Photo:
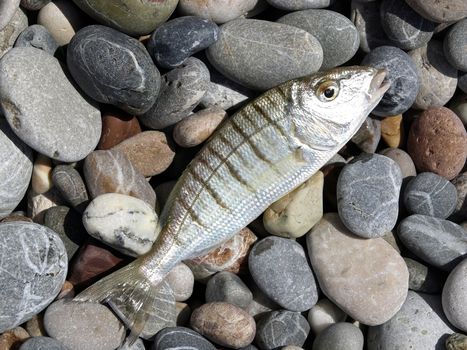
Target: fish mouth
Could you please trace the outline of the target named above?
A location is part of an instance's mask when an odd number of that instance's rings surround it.
[[[370,84],[369,90],[368,92],[370,96],[371,102],[376,103],[380,102],[379,101],[389,88],[390,87],[390,83],[389,81],[385,81],[385,77],[387,76],[387,71],[384,69],[378,69]]]

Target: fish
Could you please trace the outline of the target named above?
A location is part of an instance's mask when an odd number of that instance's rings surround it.
[[[272,203],[297,187],[319,170],[358,130],[368,115],[379,102],[389,87],[389,83],[385,81],[386,71],[364,66],[351,66],[338,68],[287,81],[265,92],[235,113],[215,132],[186,168],[175,185],[160,215],[161,230],[150,251],[124,267],[96,282],[73,299],[78,302],[109,302],[113,299],[125,304],[127,325],[131,329],[130,341],[134,341],[142,331],[150,310],[156,308],[158,287],[168,273],[181,261],[201,255],[229,239],[256,218]]]

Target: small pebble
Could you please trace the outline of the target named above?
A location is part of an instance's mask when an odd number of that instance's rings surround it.
[[[465,72],[467,71],[467,60],[465,52],[465,48],[467,44],[467,19],[463,19],[455,24],[449,31],[444,40],[444,52],[449,63],[455,68]]]
[[[422,16],[434,22],[440,23],[453,22],[457,21],[467,16],[467,3],[463,0],[405,0],[409,5]]]
[[[18,37],[15,43],[15,47],[32,47],[43,50],[49,54],[54,55],[59,46],[58,44],[49,32],[44,26],[35,24],[37,25],[32,25],[25,29]]]
[[[169,284],[173,291],[176,302],[185,301],[190,298],[193,292],[194,284],[194,278],[193,274],[190,269],[185,263],[180,263],[175,266],[165,278],[165,281]]]
[[[4,29],[11,20],[19,8],[20,0],[5,0],[0,3],[0,12],[2,16],[0,20],[0,31]]]
[[[0,59],[13,47],[15,42],[20,34],[28,27],[28,19],[23,11],[19,8],[18,8],[11,19],[4,28],[0,30]]]
[[[40,10],[43,7],[48,4],[51,0],[21,0],[21,6],[29,10],[34,11]]]
[[[21,327],[16,327],[1,334],[0,335],[0,349],[5,350],[13,350],[17,349],[22,343],[30,337],[27,331],[26,331]]]
[[[458,333],[454,333],[449,336],[446,340],[445,344],[446,348],[446,350],[466,350],[467,348],[467,336],[463,334]]]
[[[239,277],[231,272],[225,271],[216,274],[210,278],[206,286],[205,298],[207,302],[226,302],[237,306],[243,309],[247,308],[251,302],[253,297],[251,292]]]
[[[415,260],[408,258],[404,257],[404,261],[406,262],[409,272],[409,289],[418,292],[433,294],[440,294],[442,290],[445,279],[441,273],[437,270],[429,266],[427,266]]]
[[[402,120],[402,116],[400,113],[399,115],[386,117],[381,120],[381,137],[388,146],[392,148],[397,148],[401,146],[403,141],[404,134],[404,130]]]
[[[32,175],[31,182],[32,189],[35,194],[41,194],[46,192],[51,189],[53,185],[52,180],[52,164],[51,159],[43,155],[39,154],[36,159],[34,163]]]
[[[88,195],[86,187],[80,173],[75,168],[70,165],[57,165],[52,172],[52,180],[55,187],[66,201],[79,212],[83,212],[88,203]]]
[[[452,182],[456,189],[458,197],[456,207],[452,216],[455,221],[467,220],[467,171],[459,175],[452,180]]]
[[[123,112],[116,109],[110,109],[112,110],[102,112],[102,132],[100,140],[96,149],[105,150],[109,149],[123,141],[141,132],[141,128],[138,119]]]
[[[51,208],[56,206],[65,204],[57,191],[54,187],[50,190],[42,194],[36,194],[30,189],[27,195],[27,214],[35,223],[42,224],[44,223],[44,217],[47,210]]]
[[[18,350],[67,350],[67,348],[58,341],[49,337],[41,336],[39,337],[32,337],[27,340],[20,346]]]
[[[361,329],[350,323],[340,322],[329,326],[317,336],[313,343],[313,350],[363,350],[364,338]]]
[[[184,349],[209,350],[214,350],[217,348],[198,333],[188,328],[184,327],[169,327],[160,331],[156,336],[154,340],[153,346],[150,350],[161,350]]]
[[[45,336],[47,335],[44,328],[43,321],[43,313],[38,313],[40,314],[35,315],[25,323],[25,327],[26,331],[31,335],[29,336],[36,337]]]
[[[379,142],[381,138],[381,124],[380,120],[368,117],[367,117],[362,125],[355,135],[350,140],[357,145],[359,149],[366,153],[374,153],[376,150]]]
[[[318,301],[316,305],[311,308],[308,313],[308,321],[310,325],[311,329],[315,335],[317,335],[330,326],[339,322],[344,322],[347,317],[347,315],[327,298],[323,298]]]
[[[465,307],[467,304],[467,295],[466,291],[467,287],[467,259],[464,259],[452,270],[447,279],[442,292],[442,304],[444,312],[452,325],[464,332],[467,332],[467,311]]]

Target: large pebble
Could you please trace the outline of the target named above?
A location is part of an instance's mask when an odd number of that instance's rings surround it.
[[[58,44],[49,32],[45,27],[41,25],[36,24],[30,26],[23,31],[18,37],[15,43],[15,47],[34,47],[43,50],[48,53],[54,55],[56,51],[59,46]]]
[[[251,292],[239,277],[231,272],[225,271],[216,274],[211,278],[209,280],[206,286],[206,291],[205,296],[206,302],[211,302],[220,301],[232,304],[244,309],[251,303],[253,297]]]
[[[137,40],[114,29],[99,25],[91,25],[80,30],[73,38],[67,48],[67,64],[73,77],[84,92],[99,102],[114,105],[130,113],[143,114],[155,103],[160,87],[160,75],[144,46]]]
[[[322,47],[323,53],[323,61],[320,70],[326,70],[343,64],[353,57],[358,50],[360,42],[357,30],[352,22],[345,16],[333,11],[327,10],[313,10],[307,10],[294,12],[281,17],[277,22],[299,28],[309,33],[317,38]]]
[[[18,8],[14,15],[4,28],[0,30],[0,58],[6,54],[14,45],[15,42],[19,36],[28,26],[28,20],[25,13],[19,8]]]
[[[320,68],[323,60],[323,50],[318,40],[312,35],[301,29],[282,24],[253,19],[240,19],[224,24],[221,28],[220,40],[208,48],[207,53],[209,60],[214,67],[227,77],[247,87],[258,90],[266,90],[283,82],[315,72]]]
[[[52,0],[21,0],[21,6],[29,10],[35,11],[39,10],[50,2]]]
[[[442,290],[445,279],[442,274],[438,270],[431,267],[425,265],[415,260],[408,258],[403,257],[406,263],[409,271],[409,289],[414,291],[432,294],[440,294]]]
[[[13,328],[26,321],[49,305],[58,294],[64,282],[67,271],[67,256],[64,245],[56,233],[46,227],[37,224],[24,222],[9,222],[0,224],[0,256],[2,257],[0,265],[0,310],[2,316],[0,320],[0,332]]]
[[[444,40],[444,52],[449,63],[455,68],[463,71],[467,71],[467,59],[465,51],[465,47],[467,46],[467,19],[463,19],[454,25],[449,31]]]
[[[213,350],[217,349],[212,344],[198,333],[188,328],[184,327],[169,327],[160,331],[156,336],[154,340],[154,344],[151,350],[165,350],[180,349]]]
[[[308,313],[308,321],[314,334],[318,334],[330,326],[336,323],[345,321],[347,315],[327,298],[323,298],[318,301],[316,305],[311,308]]]
[[[467,220],[467,172],[462,173],[452,180],[452,182],[456,188],[457,193],[458,197],[455,210],[452,217],[454,220],[458,221]]]
[[[0,63],[0,92],[1,104],[8,122],[17,136],[35,150],[51,158],[67,162],[77,161],[86,157],[97,145],[101,131],[101,123],[100,112],[80,95],[66,76],[58,60],[44,51],[29,47],[11,49],[2,59]]]
[[[308,264],[303,248],[297,243],[288,239],[277,237],[268,237],[255,244],[249,256],[249,270],[255,282],[262,290],[269,297],[284,308],[293,311],[305,311],[310,309],[318,300],[318,293],[316,283],[312,272]]]
[[[355,135],[351,139],[352,142],[356,144],[359,149],[366,153],[374,153],[376,150],[381,137],[381,124],[380,120],[371,117],[367,117],[362,125]]]
[[[131,116],[122,111],[114,109],[102,112],[102,132],[100,140],[96,149],[105,150],[109,149],[123,141],[141,132],[141,128],[138,120],[135,116]]]
[[[422,16],[434,22],[442,23],[451,22],[457,21],[467,16],[467,3],[463,0],[405,0],[409,5]]]
[[[189,267],[183,263],[179,263],[179,264],[175,266],[165,278],[165,280],[170,286],[173,291],[175,300],[178,302],[187,300],[192,295],[194,286],[194,276]]]
[[[434,266],[446,271],[452,270],[462,259],[467,252],[467,232],[461,227],[453,222],[419,214],[415,214],[406,218],[399,224],[398,231],[398,236],[404,245],[412,252],[421,259]]]
[[[333,0],[266,0],[269,4],[279,9],[290,11],[294,11],[310,9],[319,8],[324,8],[330,6],[333,2]]]
[[[447,279],[442,292],[442,304],[444,312],[451,323],[457,328],[464,332],[467,332],[467,311],[466,307],[467,303],[467,259],[464,259],[452,270]]]
[[[27,340],[20,346],[18,350],[68,350],[65,346],[58,341],[52,338],[43,336],[37,337],[32,337]]]
[[[361,330],[356,326],[350,323],[340,322],[342,323],[337,323],[330,326],[321,332],[316,338],[313,343],[313,350],[363,350],[364,338]]]
[[[85,207],[88,203],[88,195],[86,187],[80,173],[75,168],[70,165],[57,165],[52,172],[52,180],[54,185],[64,199],[75,209],[80,212],[84,211]]]
[[[0,31],[4,29],[13,17],[19,8],[20,0],[3,0],[0,4],[0,12],[2,15],[0,19]]]
[[[317,224],[307,236],[307,245],[311,263],[323,293],[346,313],[356,320],[368,325],[376,325],[386,322],[399,310],[407,295],[409,274],[405,263],[399,254],[385,241],[381,238],[369,239],[362,239],[350,233],[341,222],[337,214],[331,213],[324,215],[323,219]]]

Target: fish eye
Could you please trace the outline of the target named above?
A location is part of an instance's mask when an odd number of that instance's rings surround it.
[[[339,91],[339,87],[337,83],[333,81],[326,81],[322,83],[321,83],[318,88],[317,90],[317,94],[320,100],[324,102],[328,102],[334,100],[338,95]]]

